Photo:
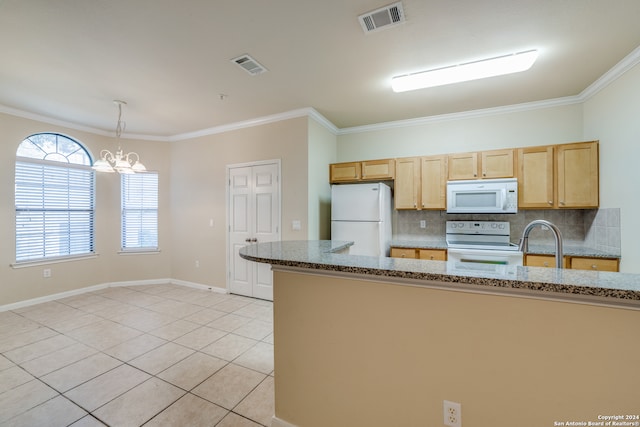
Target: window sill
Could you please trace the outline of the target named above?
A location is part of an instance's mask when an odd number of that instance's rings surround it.
[[[158,254],[162,251],[158,248],[154,248],[146,249],[143,248],[139,249],[130,249],[117,251],[119,255],[141,255],[154,254]]]
[[[76,261],[89,259],[93,259],[98,257],[97,252],[92,254],[81,255],[75,256],[59,257],[50,259],[41,259],[30,261],[26,261],[15,262],[9,265],[15,269],[30,267],[45,265],[63,263],[72,261]]]

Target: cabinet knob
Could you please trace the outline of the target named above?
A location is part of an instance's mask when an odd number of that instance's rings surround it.
[[[548,204],[552,205],[554,203],[552,201],[548,201]]]
[[[486,173],[483,173],[483,176],[486,176]]]
[[[434,256],[433,255],[429,257],[431,258],[429,259],[434,260]]]
[[[475,177],[477,177],[477,174],[475,173],[472,175]]]
[[[417,207],[417,203],[414,202],[413,206],[414,204],[414,208]]]
[[[596,266],[595,264],[591,266],[592,269],[597,270],[597,264]]]
[[[549,267],[548,261],[547,263],[546,261],[543,263],[544,267]]]
[[[564,201],[560,201],[561,206],[562,205],[565,205],[565,202]]]
[[[402,253],[401,256],[403,258],[407,257],[406,256],[406,254]]]

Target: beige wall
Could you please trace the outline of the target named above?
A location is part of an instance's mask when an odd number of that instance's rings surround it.
[[[329,182],[329,164],[337,162],[337,139],[336,135],[310,117],[308,143],[309,148],[308,159],[308,180],[309,190],[308,197],[309,225],[308,240],[330,239],[330,218],[331,190]]]
[[[227,187],[225,178],[227,165],[266,160],[280,159],[282,168],[281,185],[282,231],[281,236],[283,240],[293,240],[306,239],[308,232],[307,214],[308,206],[307,156],[308,122],[307,116],[268,124],[171,143],[171,198],[172,236],[171,243],[173,254],[171,262],[173,278],[188,282],[226,288],[226,207]],[[302,230],[292,232],[292,220],[301,220]],[[214,221],[214,226],[210,227],[210,220]],[[195,266],[196,259],[200,266]]]
[[[275,275],[275,367],[276,417],[297,426],[314,427],[441,426],[443,421],[443,399],[462,403],[462,426],[523,427],[552,427],[555,421],[598,421],[597,415],[637,414],[640,353],[640,342],[637,338],[640,311],[520,298],[466,293],[278,271]]]
[[[95,248],[98,256],[94,258],[15,268],[10,265],[15,262],[15,217],[14,192],[16,149],[25,137],[38,132],[52,132],[61,133],[81,142],[95,158],[103,148],[107,148],[114,152],[116,145],[115,139],[0,113],[0,128],[3,132],[0,147],[0,251],[0,305],[8,304],[58,293],[75,290],[94,285],[135,280],[170,278],[170,262],[171,256],[169,220],[169,143],[123,140],[123,148],[127,151],[137,151],[149,169],[158,170],[160,179],[159,188],[159,243],[162,249],[161,253],[142,255],[117,255],[120,246],[120,183],[118,174],[96,174],[96,233]],[[51,269],[52,277],[43,279],[43,268]]]
[[[600,179],[601,189],[600,193],[601,207],[612,208],[619,207],[621,211],[621,271],[640,273],[640,229],[637,225],[638,212],[640,212],[640,192],[638,188],[640,181],[639,161],[640,157],[640,65],[637,65],[584,104],[584,134],[586,139],[600,139]]]
[[[582,140],[582,104],[568,105],[524,111],[469,117],[461,115],[457,119],[435,120],[416,125],[397,127],[354,133],[346,133],[338,136],[338,161],[346,161],[463,152],[469,151],[552,144],[578,141]]]

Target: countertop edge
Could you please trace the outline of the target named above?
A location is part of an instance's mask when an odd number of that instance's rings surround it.
[[[547,275],[555,271],[559,277],[554,281],[528,280],[516,277],[493,277],[489,274],[484,277],[461,275],[448,272],[408,271],[413,264],[393,264],[393,267],[375,267],[358,265],[358,261],[371,261],[370,259],[364,260],[352,255],[339,255],[334,252],[349,246],[344,242],[328,246],[314,245],[313,241],[302,241],[313,251],[301,258],[287,253],[287,242],[276,244],[277,256],[267,252],[272,247],[266,247],[267,254],[252,254],[245,250],[240,250],[240,256],[247,260],[279,266],[325,272],[336,272],[382,278],[446,283],[453,289],[465,285],[476,287],[480,291],[498,291],[511,290],[535,292],[549,296],[555,294],[563,297],[564,301],[576,298],[592,298],[594,303],[603,302],[617,306],[640,309],[640,289],[635,289],[636,285],[631,289],[616,288],[605,281],[608,287],[598,286],[595,278],[592,284],[587,285],[562,283],[563,273],[571,270],[546,269],[534,267],[521,267],[518,273],[526,277],[539,275],[543,269]],[[432,264],[434,270],[442,269],[443,261],[418,261],[442,264]],[[320,259],[328,255],[329,259]],[[253,252],[258,252],[253,245]],[[586,276],[590,278],[600,276]]]

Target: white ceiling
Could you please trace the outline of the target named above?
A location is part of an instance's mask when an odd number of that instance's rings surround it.
[[[343,128],[530,102],[577,95],[640,45],[640,0],[402,0],[407,22],[382,31],[364,35],[357,16],[392,2],[387,0],[0,0],[0,106],[101,131],[113,132],[118,112],[111,100],[120,99],[128,103],[122,113],[127,125],[125,133],[165,138],[312,106],[339,128]],[[540,53],[537,63],[528,72],[411,92],[395,93],[390,90],[390,78],[397,75],[536,48]],[[269,72],[252,77],[229,60],[247,53],[267,68]]]

